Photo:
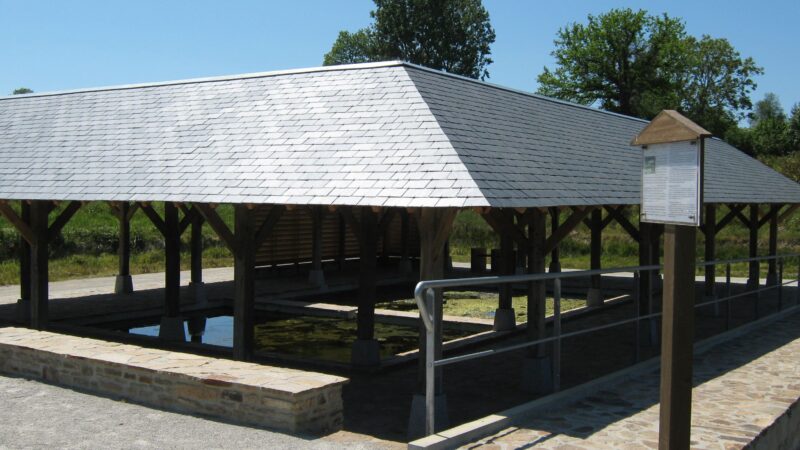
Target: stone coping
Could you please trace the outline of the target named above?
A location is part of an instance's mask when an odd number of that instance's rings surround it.
[[[347,382],[346,378],[325,374],[237,361],[228,360],[111,342],[15,327],[0,328],[0,345],[13,345],[73,357],[90,359],[156,371],[184,375],[206,381],[248,385],[289,397],[295,396],[332,385],[343,384]]]

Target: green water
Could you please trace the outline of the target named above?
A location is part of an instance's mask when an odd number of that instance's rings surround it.
[[[356,337],[356,321],[352,319],[329,318],[325,317],[296,316],[287,318],[273,319],[256,325],[255,332],[256,346],[257,350],[315,359],[349,363],[351,347]],[[417,327],[375,322],[375,338],[379,341],[382,357],[388,357],[418,348],[419,331]],[[444,336],[445,341],[472,334],[471,332],[445,329]]]

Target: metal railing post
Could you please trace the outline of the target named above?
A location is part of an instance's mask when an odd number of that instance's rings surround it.
[[[425,295],[431,326],[426,328],[426,386],[426,435],[431,435],[435,433],[435,352],[436,316],[435,293],[434,289],[430,288],[426,290]]]
[[[800,258],[798,258],[798,262],[797,279],[795,294],[795,305],[796,305],[800,304]]]
[[[641,327],[640,318],[641,314],[640,301],[641,290],[639,281],[641,276],[640,271],[636,270],[634,273],[634,288],[633,303],[635,320],[634,341],[634,362],[640,362],[641,342]]]
[[[554,278],[554,331],[555,339],[553,343],[553,383],[554,391],[557,392],[560,390],[561,364],[561,278]]]
[[[731,298],[732,293],[731,278],[731,264],[727,262],[726,267],[726,330],[730,330],[731,326],[732,311],[731,310]]]

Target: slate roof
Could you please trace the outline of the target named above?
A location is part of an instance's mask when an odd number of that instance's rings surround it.
[[[628,144],[647,122],[397,62],[390,62],[300,70],[0,98],[0,199],[156,201],[441,207],[488,206],[530,207],[640,203],[640,150]],[[800,203],[800,186],[721,141],[713,139],[707,143],[706,202]]]

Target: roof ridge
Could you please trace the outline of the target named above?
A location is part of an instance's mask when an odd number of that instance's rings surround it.
[[[94,92],[100,92],[176,85],[208,83],[243,79],[262,78],[277,76],[335,71],[340,71],[366,69],[397,66],[403,66],[403,61],[393,60],[389,61],[311,67],[295,69],[289,69],[231,75],[227,75],[152,82],[105,86],[90,88],[84,88],[36,93],[0,96],[0,100],[13,100],[26,98],[55,96]]]
[[[610,111],[595,108],[577,103],[546,96],[539,94],[484,81],[464,76],[430,68],[408,62],[403,61],[401,65],[427,72],[458,79],[501,90],[508,92],[519,94],[546,101],[596,112],[606,114],[644,123],[648,123],[651,121]]]

